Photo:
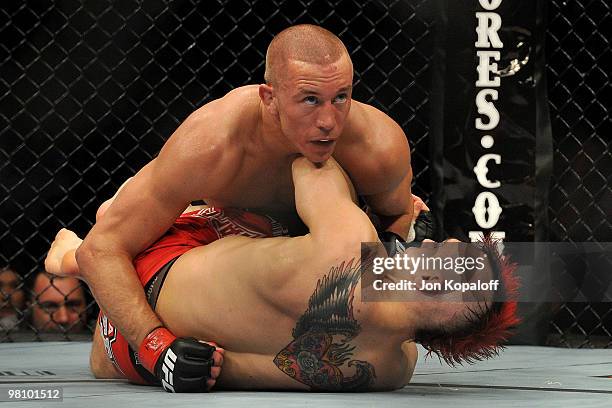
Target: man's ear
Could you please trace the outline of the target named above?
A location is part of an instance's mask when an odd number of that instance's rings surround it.
[[[275,95],[274,89],[272,85],[266,84],[260,84],[259,87],[259,95],[262,102],[270,114],[274,116],[278,116],[277,99]]]

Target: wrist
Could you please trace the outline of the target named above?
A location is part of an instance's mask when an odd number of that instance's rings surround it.
[[[138,354],[141,365],[146,368],[150,372],[155,374],[155,368],[158,360],[163,353],[174,341],[177,337],[172,334],[168,329],[163,326],[159,326],[154,328],[145,336],[138,349]]]
[[[160,327],[164,327],[163,323],[159,320],[152,310],[152,315],[150,319],[144,319],[140,322],[138,326],[134,331],[134,337],[129,339],[131,347],[135,350],[140,347],[140,346],[148,335],[155,330]]]

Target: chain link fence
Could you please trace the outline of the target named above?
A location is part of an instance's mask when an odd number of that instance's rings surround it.
[[[80,1],[62,0],[3,4],[0,14],[2,76],[1,89],[0,165],[1,183],[0,265],[11,265],[26,280],[14,289],[7,286],[6,294],[21,287],[30,306],[18,314],[21,328],[38,339],[46,337],[33,321],[37,303],[42,303],[33,278],[43,268],[44,255],[57,230],[65,225],[82,236],[90,229],[98,205],[158,152],[164,142],[184,118],[196,108],[234,88],[263,81],[265,51],[274,34],[295,23],[317,23],[338,34],[352,52],[356,74],[355,99],[373,104],[391,115],[411,137],[417,193],[426,197],[429,190],[427,145],[429,74],[432,20],[421,7],[425,1],[194,1]],[[85,319],[91,331],[97,310],[90,296],[86,308],[76,322]],[[16,328],[1,327],[0,341],[19,338]],[[53,327],[70,340],[76,337],[69,332],[70,325],[57,324]],[[13,309],[3,294],[4,308]]]
[[[377,106],[397,121],[411,139],[415,193],[428,200],[430,189],[428,137],[429,133],[432,54],[436,18],[434,0],[312,0],[262,1],[256,0],[206,1],[184,0],[170,1],[51,0],[32,2],[7,2],[0,7],[0,72],[0,267],[9,264],[16,274],[6,271],[0,274],[0,312],[16,311],[16,320],[0,317],[0,341],[59,338],[78,339],[81,332],[92,331],[97,308],[90,295],[72,282],[56,280],[45,285],[46,291],[39,291],[43,259],[55,233],[65,225],[83,236],[91,227],[98,205],[158,152],[165,140],[190,112],[236,87],[263,81],[265,49],[275,33],[295,23],[317,23],[338,34],[351,52],[355,69],[355,99]],[[549,6],[548,75],[555,146],[555,182],[551,194],[551,230],[557,240],[610,240],[611,191],[609,142],[602,135],[609,118],[602,95],[609,90],[609,67],[602,66],[603,56],[610,53],[609,38],[600,32],[610,20],[610,6],[604,1],[555,2]],[[590,335],[611,335],[610,311],[595,304],[563,304],[550,329],[562,345],[591,346]],[[36,323],[36,313],[43,311],[48,318],[43,324]],[[45,295],[59,295],[55,303]],[[570,340],[578,335],[579,343]]]
[[[550,231],[552,241],[595,242],[611,242],[612,238],[612,165],[609,106],[604,101],[610,97],[610,74],[612,70],[610,63],[610,27],[612,16],[610,3],[604,0],[582,0],[578,1],[554,1],[549,4],[547,44],[547,71],[554,149],[553,182],[550,199]],[[560,308],[551,324],[551,342],[573,347],[603,346],[612,348],[612,310],[609,303],[567,303],[556,307]],[[580,267],[570,278],[580,287],[595,276],[583,276]]]

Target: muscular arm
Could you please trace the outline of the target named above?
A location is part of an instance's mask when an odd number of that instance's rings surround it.
[[[412,172],[410,168],[409,171],[398,185],[394,188],[388,191],[365,197],[366,201],[373,211],[378,215],[384,230],[389,230],[399,235],[405,239],[408,237],[413,218],[413,201],[411,191]]]
[[[370,106],[359,103],[354,103],[351,109],[350,123],[348,131],[356,141],[344,152],[340,153],[339,162],[347,170],[355,184],[358,193],[363,196],[373,212],[380,217],[383,229],[392,231],[405,238],[409,232],[413,216],[413,202],[411,192],[412,174],[410,151],[407,138],[401,127],[386,114]]]
[[[220,151],[219,141],[209,144],[206,136],[211,127],[208,118],[193,114],[180,126],[161,151],[158,157],[138,172],[119,194],[104,216],[92,229],[76,252],[76,258],[83,278],[88,284],[97,302],[133,347],[137,348],[147,334],[161,323],[146,301],[143,291],[132,264],[133,258],[150,245],[170,227],[175,219],[194,197],[213,195],[225,184],[232,173],[230,154]]]

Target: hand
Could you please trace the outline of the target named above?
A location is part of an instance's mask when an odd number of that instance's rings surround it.
[[[207,392],[214,386],[221,371],[224,350],[213,343],[200,342],[194,338],[177,338],[167,329],[163,327],[157,327],[142,342],[138,353],[141,364],[159,379],[164,389],[169,392]]]
[[[414,210],[413,215],[413,225],[415,234],[414,238],[414,242],[421,242],[427,239],[431,240],[436,234],[436,228],[435,223],[429,208],[420,197],[412,194],[413,200],[413,206]]]

